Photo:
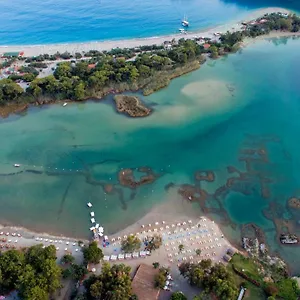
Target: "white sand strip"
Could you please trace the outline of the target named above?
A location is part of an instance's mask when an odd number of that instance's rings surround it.
[[[40,54],[54,54],[58,52],[62,53],[67,51],[73,54],[77,52],[87,52],[90,50],[97,50],[99,51],[110,50],[117,47],[122,48],[131,48],[148,45],[161,44],[165,41],[169,41],[173,39],[177,40],[183,37],[186,38],[202,37],[214,37],[213,33],[218,32],[235,31],[240,30],[242,21],[249,21],[262,16],[267,13],[279,12],[288,13],[291,11],[282,8],[274,7],[268,7],[270,8],[258,9],[250,14],[242,20],[236,20],[224,25],[209,29],[192,32],[185,34],[175,34],[163,36],[125,40],[97,41],[93,42],[61,44],[35,45],[0,46],[0,57],[3,52],[20,51],[24,51],[24,56],[28,57],[32,56],[36,56]]]

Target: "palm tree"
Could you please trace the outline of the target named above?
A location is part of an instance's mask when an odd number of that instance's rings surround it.
[[[184,246],[185,245],[181,244],[178,246],[179,252],[182,252],[184,248]]]
[[[196,255],[199,256],[201,255],[201,249],[196,249]]]

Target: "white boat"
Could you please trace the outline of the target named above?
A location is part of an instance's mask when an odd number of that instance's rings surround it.
[[[182,21],[182,26],[187,27],[189,26],[189,23],[186,17],[185,15]]]
[[[179,28],[179,32],[183,33],[184,31],[185,33],[185,29],[181,28]]]
[[[87,204],[88,207],[92,207],[92,205],[89,201]]]
[[[91,217],[94,217],[96,215],[94,214],[96,213],[92,212],[90,213]]]
[[[22,165],[18,164],[14,164],[14,167],[20,167]]]
[[[95,223],[95,219],[93,218],[91,218],[91,223]]]
[[[64,108],[68,103],[66,101],[63,105]]]

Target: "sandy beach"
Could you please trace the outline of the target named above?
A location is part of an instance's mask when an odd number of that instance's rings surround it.
[[[213,221],[203,216],[201,217],[198,210],[190,203],[183,201],[178,198],[174,198],[156,206],[137,222],[112,235],[109,235],[110,246],[105,248],[100,245],[105,255],[117,255],[121,253],[121,243],[122,239],[130,234],[137,235],[141,240],[154,234],[161,234],[164,238],[163,246],[150,257],[147,257],[147,263],[151,263],[154,261],[159,261],[163,264],[176,267],[179,260],[191,259],[196,255],[195,250],[202,247],[202,255],[198,258],[210,258],[217,262],[221,260],[226,251],[229,247],[234,248],[223,235],[218,225]],[[57,255],[60,259],[66,252],[70,252],[78,261],[82,261],[81,249],[77,239],[34,232],[21,227],[4,226],[0,225],[0,247],[7,248],[19,248],[28,247],[39,244],[47,245],[54,245],[57,250]],[[179,242],[185,246],[186,250],[175,259],[170,256],[170,252],[178,252],[178,248]],[[133,267],[139,263],[142,259],[134,259],[128,262]],[[84,245],[88,243],[88,240],[83,240]],[[178,237],[184,234],[185,237]]]
[[[72,54],[86,52],[90,50],[96,50],[100,51],[109,50],[113,48],[131,48],[148,45],[161,44],[166,41],[170,41],[173,39],[177,40],[181,38],[185,38],[204,37],[213,38],[215,32],[235,31],[240,30],[242,25],[241,22],[246,21],[250,21],[262,16],[267,13],[279,12],[286,13],[290,13],[290,11],[279,7],[268,7],[270,8],[259,9],[253,12],[241,20],[235,20],[229,23],[212,28],[196,31],[190,31],[186,34],[175,34],[163,36],[144,38],[123,40],[99,41],[80,43],[57,44],[41,45],[24,45],[6,46],[4,45],[0,46],[0,55],[5,52],[14,51],[23,51],[25,57],[36,56],[42,54],[54,54],[58,52],[62,53],[67,51]]]

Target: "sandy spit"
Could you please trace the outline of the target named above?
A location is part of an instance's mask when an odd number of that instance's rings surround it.
[[[4,45],[0,46],[0,54],[9,51],[24,51],[24,56],[28,57],[43,54],[54,54],[58,52],[62,53],[67,51],[73,54],[77,52],[87,52],[90,50],[97,50],[99,51],[110,50],[117,47],[122,48],[130,48],[148,45],[161,44],[165,41],[169,41],[173,39],[177,40],[183,37],[185,38],[204,37],[208,37],[212,38],[214,32],[218,32],[235,31],[240,30],[242,21],[249,21],[257,18],[267,13],[277,12],[288,13],[291,11],[277,7],[268,7],[270,8],[258,9],[250,14],[242,20],[236,20],[226,24],[212,28],[188,33],[184,35],[180,34],[175,34],[163,36],[124,40],[98,41],[79,43],[53,44],[45,45],[24,45],[6,46]]]

